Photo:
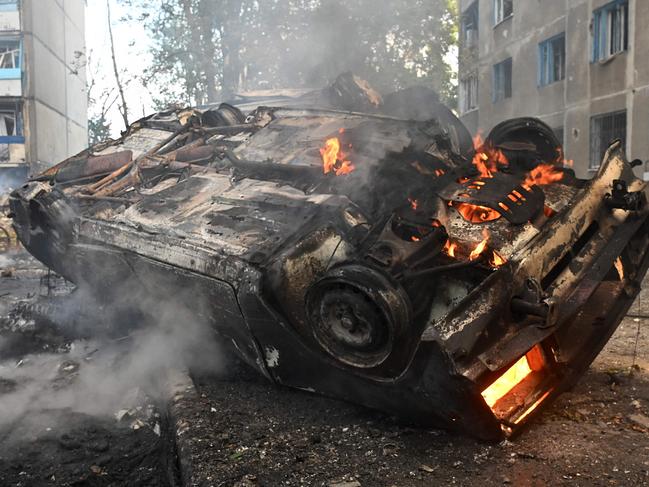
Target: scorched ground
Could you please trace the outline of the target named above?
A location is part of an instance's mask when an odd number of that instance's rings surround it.
[[[495,126],[484,140],[474,143],[463,125],[425,89],[409,89],[382,97],[359,78],[345,74],[327,89],[290,100],[274,100],[273,107],[242,98],[234,105],[160,113],[134,123],[120,140],[95,146],[34,178],[10,197],[16,234],[27,249],[50,268],[104,300],[119,300],[126,310],[137,310],[141,291],[153,299],[195,301],[196,320],[204,320],[250,364],[276,383],[341,398],[396,414],[421,423],[462,430],[486,440],[514,434],[544,405],[575,382],[609,339],[638,292],[648,265],[648,226],[643,183],[635,177],[619,141],[612,144],[595,178],[582,181],[565,165],[560,144],[545,123],[529,118],[511,120]]]

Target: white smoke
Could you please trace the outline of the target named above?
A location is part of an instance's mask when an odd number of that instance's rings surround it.
[[[140,291],[141,314],[148,318],[142,323],[121,323],[120,329],[130,330],[128,335],[118,339],[98,333],[96,337],[72,342],[66,353],[36,353],[17,359],[0,361],[0,381],[12,385],[5,393],[0,389],[0,429],[20,418],[36,418],[40,421],[47,421],[48,415],[43,416],[43,411],[69,410],[93,415],[112,416],[120,409],[134,407],[143,394],[152,399],[162,401],[166,398],[169,379],[179,370],[219,370],[221,366],[221,355],[210,324],[197,320],[196,309],[202,306],[194,294],[190,307],[179,306],[177,301],[160,303]],[[86,293],[77,293],[70,304],[70,321],[79,305],[97,306]],[[131,286],[125,286],[124,295],[132,302],[135,295]],[[82,330],[87,333],[93,323],[87,323]],[[0,358],[3,354],[3,342],[0,340]]]

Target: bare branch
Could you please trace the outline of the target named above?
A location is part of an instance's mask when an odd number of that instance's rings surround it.
[[[114,40],[111,21],[110,4],[110,0],[106,0],[107,10],[107,18],[112,60],[115,79],[121,101],[121,107],[118,107],[123,119],[126,131],[129,126],[128,115],[128,110],[123,87],[120,77],[119,70],[117,64],[115,52]]]

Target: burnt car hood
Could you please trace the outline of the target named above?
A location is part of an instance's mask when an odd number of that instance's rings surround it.
[[[585,182],[564,166],[560,145],[548,127],[536,119],[518,119],[498,125],[476,149],[462,124],[425,94],[415,94],[431,105],[430,119],[406,120],[390,116],[389,104],[349,78],[346,86],[367,113],[342,109],[329,99],[333,107],[259,107],[245,114],[233,106],[161,113],[135,123],[121,139],[91,148],[40,175],[12,194],[10,202],[17,234],[27,249],[52,269],[109,302],[138,306],[120,293],[121,284],[134,279],[154,299],[174,300],[179,286],[199,302],[196,319],[206,320],[251,365],[277,383],[341,398],[404,416],[412,421],[462,430],[484,439],[496,439],[516,433],[549,401],[576,381],[610,337],[633,300],[649,264],[644,183],[636,179],[618,141],[611,146],[596,177]],[[406,102],[410,92],[389,98]]]

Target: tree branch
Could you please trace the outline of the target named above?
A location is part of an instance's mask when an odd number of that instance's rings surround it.
[[[109,35],[113,68],[116,82],[122,104],[119,110],[124,122],[125,128],[127,131],[129,126],[128,115],[128,110],[123,88],[120,78],[115,52],[114,40],[111,21],[110,4],[110,0],[106,0],[107,10],[107,18]]]

